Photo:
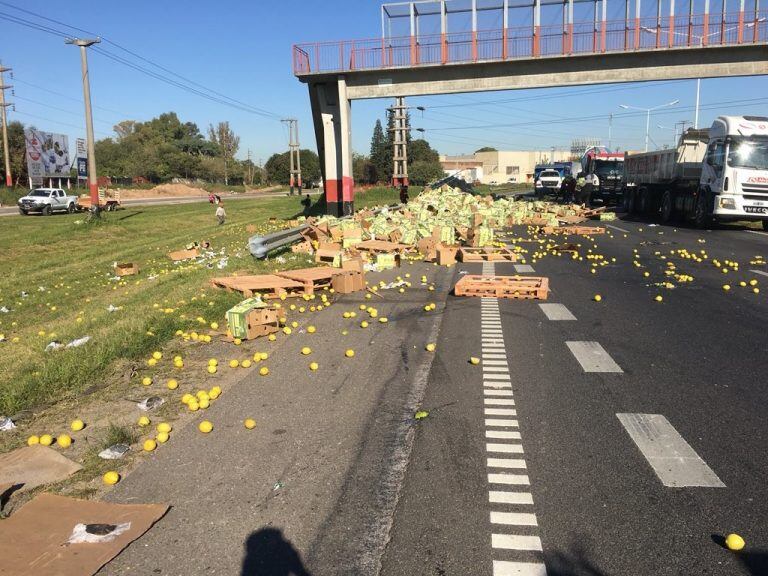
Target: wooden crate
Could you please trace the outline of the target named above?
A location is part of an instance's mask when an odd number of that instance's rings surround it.
[[[252,275],[248,276],[237,276],[217,278],[211,279],[211,283],[215,286],[231,291],[236,291],[240,292],[247,298],[252,296],[257,293],[261,294],[265,299],[277,298],[284,294],[287,296],[302,296],[307,293],[304,284],[293,280],[275,275]]]
[[[478,248],[464,247],[459,250],[458,256],[460,261],[465,262],[505,261],[512,262],[516,262],[518,258],[517,254],[511,250],[507,248],[490,247]]]
[[[542,229],[544,234],[554,234],[577,235],[585,235],[604,234],[607,230],[601,227],[583,226],[572,226],[550,227],[549,226]]]
[[[330,286],[332,282],[333,277],[343,272],[340,268],[322,267],[313,267],[304,269],[290,270],[276,273],[276,275],[303,284],[306,294],[312,294],[315,290]]]
[[[403,244],[380,240],[367,240],[360,243],[355,246],[356,250],[371,252],[371,253],[392,252],[401,252],[407,250],[410,246]]]
[[[544,277],[466,275],[459,280],[454,289],[455,296],[484,297],[491,297],[513,299],[529,299],[546,300],[548,295],[548,278]]]

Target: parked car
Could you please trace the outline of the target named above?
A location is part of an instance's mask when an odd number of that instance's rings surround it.
[[[540,197],[547,193],[557,194],[560,189],[563,178],[557,170],[551,169],[541,171],[535,183],[535,193]]]
[[[32,212],[39,212],[45,215],[50,215],[55,211],[62,211],[72,213],[77,210],[77,197],[67,195],[64,190],[56,188],[37,188],[18,200],[18,204],[19,212],[23,215],[27,215]]]

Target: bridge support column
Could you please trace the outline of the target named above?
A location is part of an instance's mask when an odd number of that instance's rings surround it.
[[[351,106],[348,98],[345,78],[341,75],[335,82],[331,80],[325,82],[309,83],[309,89],[317,146],[325,190],[325,197],[328,214],[338,216],[352,214],[354,210],[354,201],[352,165],[351,130]]]
[[[709,30],[709,12],[710,4],[709,0],[705,0],[704,6],[703,23],[701,42],[702,46],[706,46],[708,44]]]

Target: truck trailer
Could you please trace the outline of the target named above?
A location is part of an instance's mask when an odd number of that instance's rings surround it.
[[[666,223],[679,218],[693,221],[698,227],[705,227],[714,221],[761,221],[763,228],[768,230],[768,117],[754,116],[719,116],[709,129],[689,129],[682,135],[676,148],[644,153],[626,154],[624,162],[624,206],[627,212],[656,216]]]

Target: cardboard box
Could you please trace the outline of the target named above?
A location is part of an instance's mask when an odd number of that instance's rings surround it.
[[[300,242],[291,246],[291,251],[294,253],[303,253],[310,254],[314,251],[311,243],[308,239],[304,241]]]
[[[391,253],[380,253],[376,255],[376,264],[379,270],[391,269],[396,267],[400,267],[401,263],[401,258],[399,254]]]
[[[458,250],[458,247],[452,246],[439,245],[436,249],[437,253],[437,261],[439,265],[448,265],[456,263],[456,258]]]
[[[332,287],[336,293],[343,294],[356,292],[364,289],[365,287],[364,273],[360,271],[354,271],[350,270],[342,274],[335,275],[332,280]]]
[[[437,253],[436,248],[437,244],[432,237],[428,237],[422,239],[418,241],[416,245],[418,250],[424,257],[424,261],[433,261],[437,258]]]
[[[342,259],[341,265],[341,269],[351,271],[364,272],[364,261],[361,255],[357,255],[355,256]]]
[[[134,263],[122,263],[120,264],[116,264],[115,268],[115,272],[117,276],[121,277],[126,276],[135,275],[139,273],[139,266]]]
[[[331,243],[327,244],[320,244],[315,253],[315,262],[328,264],[334,267],[341,267],[343,252],[341,244]]]
[[[362,228],[350,228],[344,230],[342,234],[342,244],[343,248],[348,248],[362,242]]]
[[[278,331],[279,327],[278,310],[270,308],[260,298],[254,297],[243,301],[226,312],[226,316],[229,332],[233,338],[251,339]]]
[[[182,250],[171,252],[168,255],[173,262],[186,260],[196,258],[199,256],[199,250],[196,248],[189,250]]]

